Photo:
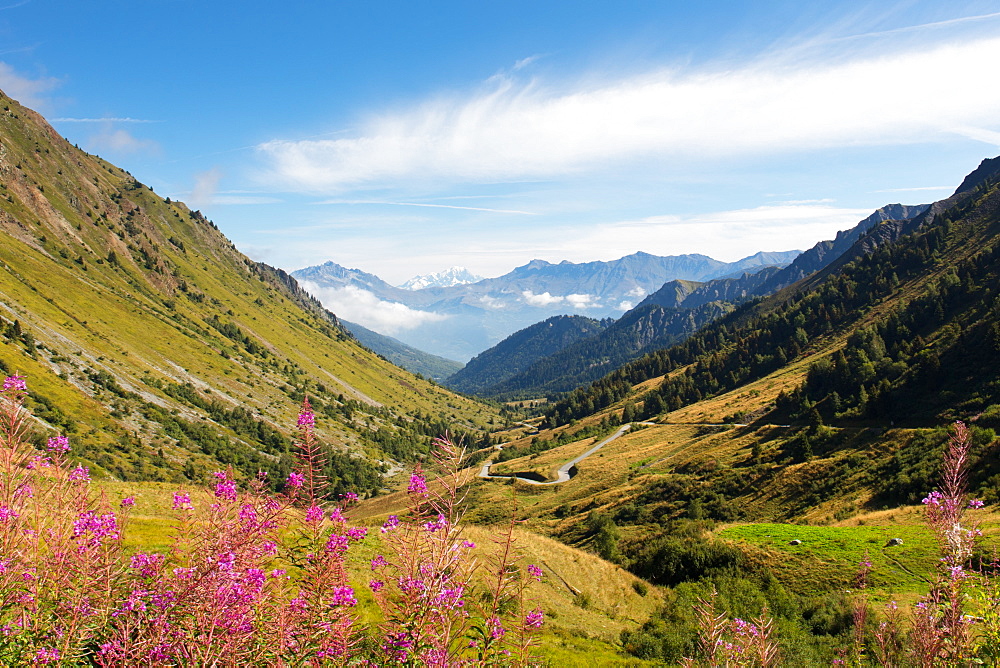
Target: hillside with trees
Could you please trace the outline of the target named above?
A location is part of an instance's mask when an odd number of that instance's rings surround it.
[[[246,476],[269,470],[276,481],[290,469],[291,437],[299,405],[307,395],[317,413],[325,416],[323,435],[332,447],[329,464],[336,494],[352,489],[369,494],[381,488],[381,473],[391,461],[422,457],[433,437],[448,429],[477,432],[496,416],[494,411],[413,376],[359,346],[335,318],[283,271],[244,257],[202,213],[160,196],[126,172],[67,143],[35,112],[0,94],[0,288],[0,371],[31,377],[27,404],[37,419],[34,438],[44,442],[46,435],[69,434],[75,443],[74,454],[100,474],[125,479],[202,481],[209,471],[230,465]]]

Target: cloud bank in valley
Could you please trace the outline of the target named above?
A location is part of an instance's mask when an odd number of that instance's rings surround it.
[[[417,310],[403,304],[384,301],[372,293],[354,286],[347,286],[339,288],[322,287],[311,281],[299,281],[303,288],[318,299],[329,310],[342,319],[356,323],[385,335],[392,335],[415,328],[427,323],[445,320],[446,315]]]

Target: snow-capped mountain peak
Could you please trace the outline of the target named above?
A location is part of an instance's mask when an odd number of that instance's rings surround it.
[[[409,290],[416,290],[433,287],[445,287],[473,283],[483,280],[484,278],[473,274],[463,267],[452,267],[446,270],[426,275],[416,276],[398,287]]]

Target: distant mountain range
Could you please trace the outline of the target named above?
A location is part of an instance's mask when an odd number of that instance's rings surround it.
[[[566,392],[596,379],[646,353],[678,343],[708,323],[729,312],[737,305],[754,298],[770,295],[847,257],[854,257],[859,250],[874,245],[866,237],[884,236],[890,230],[909,228],[913,220],[928,210],[929,205],[911,206],[892,204],[881,208],[849,230],[840,232],[834,240],[820,242],[784,267],[770,266],[753,273],[701,282],[688,280],[670,280],[617,320],[605,322],[589,334],[570,338],[548,321],[521,330],[472,359],[463,369],[444,382],[448,386],[461,391],[499,398],[550,395]]]
[[[801,251],[760,252],[735,262],[722,262],[703,255],[656,256],[642,251],[610,262],[573,263],[566,261],[556,264],[536,259],[502,276],[470,283],[409,289],[393,286],[374,275],[330,262],[292,272],[302,285],[340,317],[386,335],[390,335],[412,347],[443,357],[463,362],[523,328],[556,315],[581,315],[596,319],[616,318],[671,280],[705,281],[789,264]]]

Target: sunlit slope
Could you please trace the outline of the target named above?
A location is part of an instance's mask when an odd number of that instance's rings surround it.
[[[205,467],[228,463],[247,470],[287,467],[288,433],[293,430],[298,405],[307,393],[322,417],[317,428],[336,448],[376,458],[413,454],[383,451],[381,446],[413,424],[441,423],[475,430],[493,417],[491,410],[417,378],[360,347],[324,309],[283,272],[246,258],[200,213],[160,197],[123,170],[70,146],[37,114],[0,95],[0,333],[0,360],[8,371],[28,374],[34,410],[50,427],[70,432],[81,455],[118,476],[200,476]]]

